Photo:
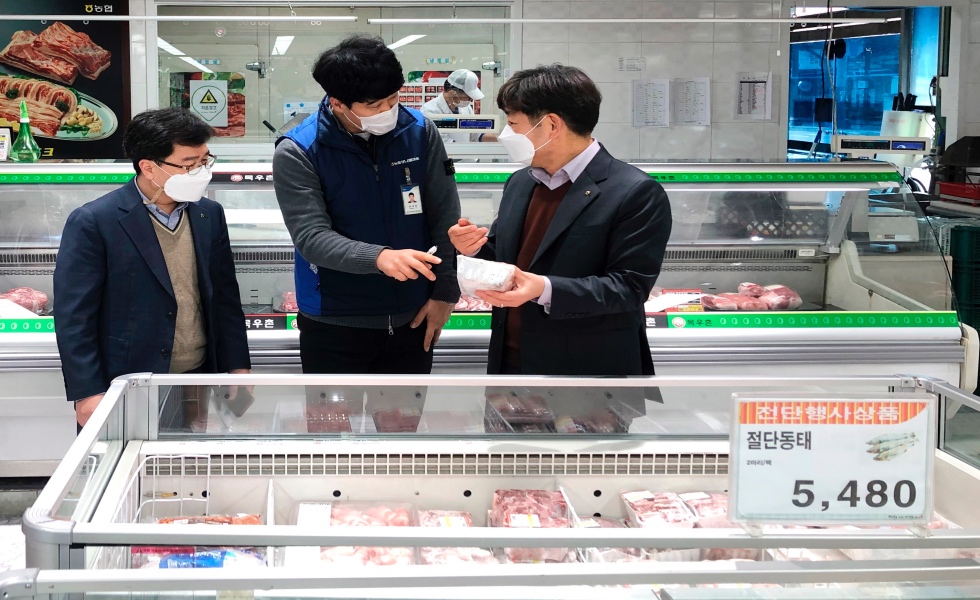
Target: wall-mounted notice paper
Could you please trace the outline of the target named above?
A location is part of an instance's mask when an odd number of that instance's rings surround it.
[[[633,103],[633,127],[639,127],[649,126],[656,127],[669,127],[670,113],[670,81],[666,79],[657,79],[653,80],[636,80],[632,81]]]
[[[750,73],[745,72],[737,74],[735,101],[735,120],[772,120],[772,72],[758,72]]]
[[[673,125],[688,125],[707,126],[711,124],[710,108],[711,104],[710,95],[710,78],[675,79],[672,83],[672,99],[671,106],[673,110]]]

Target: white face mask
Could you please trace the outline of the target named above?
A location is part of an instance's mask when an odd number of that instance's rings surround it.
[[[211,180],[211,172],[206,168],[201,168],[200,171],[193,175],[185,173],[179,174],[170,174],[162,189],[171,198],[176,201],[183,202],[198,202],[204,194]]]
[[[391,131],[396,127],[399,111],[399,106],[397,102],[390,110],[373,115],[362,117],[354,113],[359,119],[361,124],[359,128],[364,132],[369,134],[378,136],[383,135]],[[355,127],[359,127],[350,118],[345,111],[345,116]]]
[[[527,166],[531,165],[536,152],[549,143],[550,139],[540,146],[535,148],[532,141],[524,134],[515,133],[509,125],[506,125],[498,136],[498,140],[504,147],[513,161]],[[543,118],[527,132],[529,133],[543,122]]]

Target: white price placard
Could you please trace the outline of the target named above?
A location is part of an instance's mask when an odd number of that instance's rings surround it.
[[[848,524],[852,525],[925,524],[931,519],[935,444],[935,407],[937,401],[935,395],[894,393],[862,397],[806,395],[735,394],[730,459],[730,520],[741,523],[788,523],[806,525]]]

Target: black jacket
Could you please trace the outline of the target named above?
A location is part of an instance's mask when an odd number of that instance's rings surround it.
[[[521,307],[521,370],[526,375],[608,376],[653,375],[653,367],[646,334],[643,306],[660,272],[672,223],[668,198],[662,187],[644,172],[612,157],[603,147],[570,188],[547,231],[528,272],[549,277],[553,290],[550,315],[538,304],[528,303]],[[518,255],[524,221],[536,182],[527,168],[513,174],[505,185],[498,217],[478,258],[514,264]],[[507,309],[494,309],[488,368],[490,374],[500,374],[504,348],[504,327]]]
[[[73,211],[66,222],[54,274],[54,320],[68,401],[74,401],[105,392],[113,378],[135,372],[168,373],[175,330],[177,305],[164,257],[149,214],[134,181]],[[203,372],[220,372],[251,367],[238,284],[223,209],[219,204],[204,198],[188,206],[184,213],[193,234],[202,307],[208,342]]]

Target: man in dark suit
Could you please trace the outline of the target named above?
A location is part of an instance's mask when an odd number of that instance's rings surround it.
[[[66,222],[54,274],[54,318],[68,400],[74,402],[79,426],[86,424],[113,378],[133,372],[176,373],[249,373],[250,363],[244,320],[227,227],[222,206],[204,197],[214,159],[206,144],[213,134],[211,127],[189,111],[173,108],[143,112],[135,117],[125,133],[124,149],[138,174],[130,183],[73,211]],[[169,422],[161,422],[161,427],[184,424],[179,406],[171,410]]]
[[[643,306],[659,274],[671,228],[670,206],[665,192],[657,182],[638,169],[612,157],[591,135],[599,117],[601,96],[595,84],[578,68],[554,65],[519,71],[498,90],[497,106],[507,114],[508,124],[498,137],[514,161],[529,167],[514,173],[506,183],[497,219],[488,232],[463,219],[450,230],[450,237],[460,254],[517,265],[514,289],[504,292],[478,292],[481,298],[494,305],[488,370],[490,374],[597,376],[652,375],[653,367],[646,335]]]

